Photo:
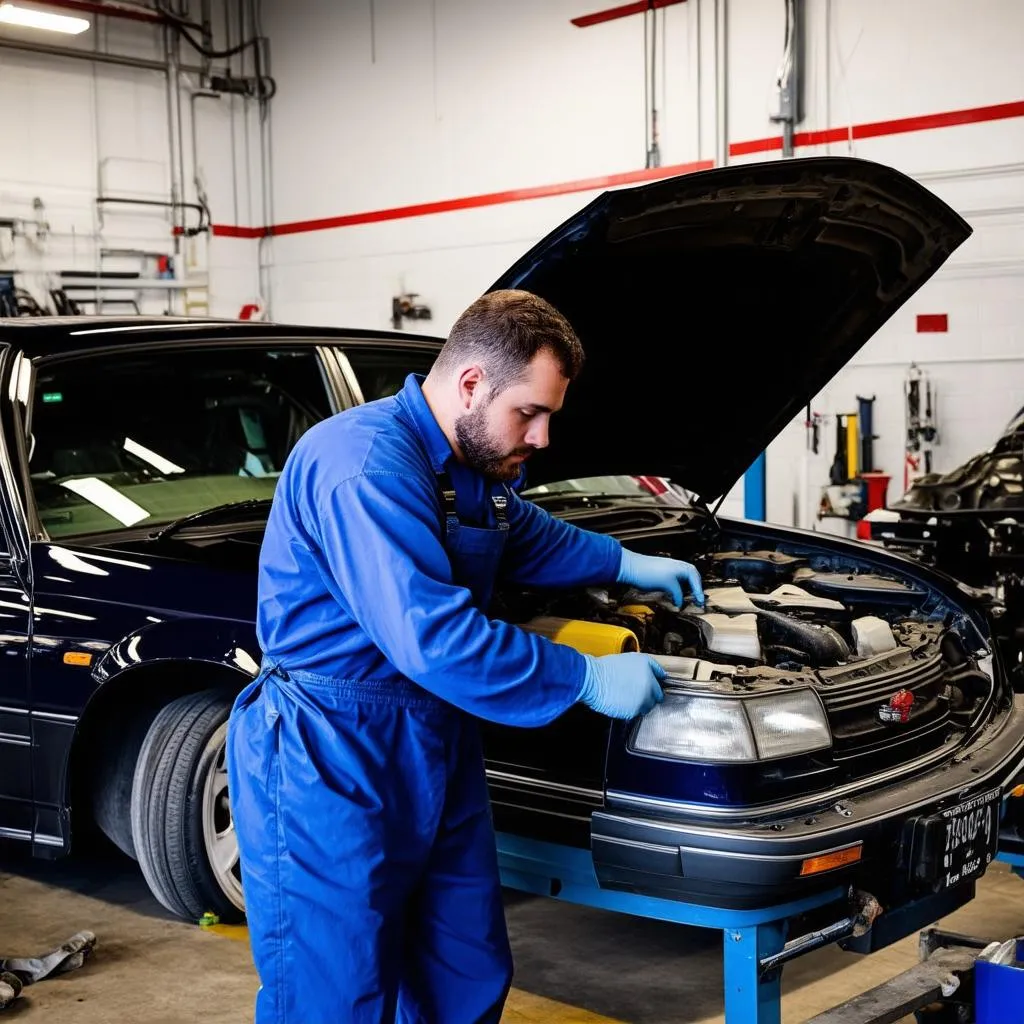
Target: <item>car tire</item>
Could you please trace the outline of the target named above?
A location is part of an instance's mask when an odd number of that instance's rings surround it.
[[[150,889],[162,905],[180,917],[195,921],[210,911],[226,922],[239,922],[245,917],[237,850],[227,793],[225,745],[232,695],[216,689],[183,696],[164,706],[154,718],[140,750],[133,778],[131,805],[131,827],[135,853]]]

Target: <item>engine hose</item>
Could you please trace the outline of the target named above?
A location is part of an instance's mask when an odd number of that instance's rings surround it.
[[[763,621],[768,622],[787,647],[792,647],[803,653],[811,665],[816,666],[836,665],[849,659],[851,651],[842,636],[830,627],[811,624],[780,613],[764,609],[758,609],[757,614]]]

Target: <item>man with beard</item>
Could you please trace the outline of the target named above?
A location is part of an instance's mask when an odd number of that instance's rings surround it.
[[[460,316],[426,380],[410,375],[399,394],[343,412],[308,430],[287,460],[276,491],[260,558],[258,632],[265,658],[259,677],[238,697],[229,723],[228,768],[253,953],[262,984],[256,1000],[256,1024],[407,1021],[452,1024],[499,1021],[512,976],[477,718],[520,727],[544,726],[579,701],[608,716],[626,719],[645,713],[662,697],[658,662],[640,652],[593,658],[485,615],[496,580],[566,588],[618,581],[666,592],[681,606],[684,583],[703,604],[700,577],[689,563],[631,553],[613,539],[558,521],[517,494],[525,459],[548,444],[549,422],[584,362],[582,348],[568,321],[544,300],[523,291],[496,291],[477,300]]]

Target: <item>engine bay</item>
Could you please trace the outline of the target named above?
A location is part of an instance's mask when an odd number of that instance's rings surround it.
[[[973,627],[954,614],[950,604],[912,579],[827,557],[728,546],[696,560],[707,598],[703,609],[688,596],[681,608],[675,607],[665,595],[621,587],[593,588],[569,593],[503,595],[503,618],[552,634],[552,624],[578,621],[608,624],[635,636],[637,649],[656,656],[669,673],[665,685],[721,692],[774,691],[799,685],[813,685],[828,705],[849,704],[852,694],[866,706],[858,717],[862,728],[867,726],[866,713],[875,714],[879,700],[905,689],[915,696],[912,719],[967,726],[977,721],[992,694],[992,677],[978,661],[985,654]]]

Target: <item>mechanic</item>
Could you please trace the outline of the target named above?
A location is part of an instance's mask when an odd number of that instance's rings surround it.
[[[646,713],[662,698],[660,665],[645,653],[590,657],[485,615],[496,580],[555,588],[618,582],[665,592],[681,606],[684,584],[703,605],[700,576],[690,563],[627,552],[616,540],[561,522],[519,496],[526,457],[548,444],[549,422],[584,362],[581,345],[566,319],[537,295],[508,289],[485,295],[461,314],[426,380],[410,374],[399,394],[334,415],[310,429],[295,446],[278,482],[260,557],[258,628],[264,659],[259,675],[238,697],[229,722],[228,768],[252,948],[261,983],[256,1000],[256,1024],[358,1021],[498,1022],[513,974],[477,718],[519,727],[545,726],[579,701],[609,717],[627,719]]]

